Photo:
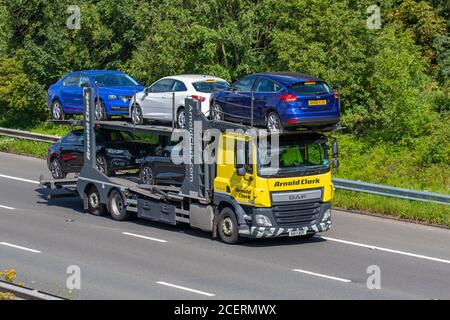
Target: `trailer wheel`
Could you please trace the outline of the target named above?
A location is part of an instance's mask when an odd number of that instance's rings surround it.
[[[218,225],[218,230],[220,238],[222,241],[228,244],[235,244],[239,242],[238,225],[236,217],[234,212],[230,207],[226,207],[221,210],[219,214]]]
[[[125,221],[129,219],[131,215],[127,211],[126,205],[124,200],[121,194],[118,190],[114,189],[115,190],[112,190],[109,196],[108,203],[109,201],[109,209],[112,219],[113,219],[117,221]]]
[[[96,187],[92,185],[87,193],[87,195],[88,209],[90,214],[97,216],[102,216],[106,214],[107,210],[106,211],[106,206],[100,202],[100,195]]]

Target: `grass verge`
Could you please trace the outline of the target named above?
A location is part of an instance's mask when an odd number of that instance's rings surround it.
[[[405,200],[381,196],[342,190],[337,190],[333,203],[334,206],[349,210],[358,211],[365,213],[371,214],[375,213],[384,216],[388,216],[407,221],[417,223],[421,223],[450,228],[450,206],[431,203]]]
[[[0,151],[5,152],[16,154],[31,156],[44,159],[46,158],[49,145],[48,143],[38,142],[33,141],[16,139],[2,136],[0,136]]]

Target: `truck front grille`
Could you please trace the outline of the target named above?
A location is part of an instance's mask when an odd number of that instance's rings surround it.
[[[316,223],[320,216],[321,210],[321,202],[309,202],[311,203],[306,203],[283,205],[278,205],[274,206],[274,214],[278,225],[283,228],[296,227],[300,227],[309,226]]]

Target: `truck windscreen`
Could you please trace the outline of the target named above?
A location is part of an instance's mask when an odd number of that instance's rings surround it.
[[[288,177],[305,175],[306,174],[317,174],[326,172],[331,168],[328,160],[327,147],[325,143],[317,143],[313,142],[303,143],[292,142],[284,141],[286,142],[281,142],[278,148],[271,148],[270,146],[265,150],[260,149],[258,153],[258,172],[260,176]]]

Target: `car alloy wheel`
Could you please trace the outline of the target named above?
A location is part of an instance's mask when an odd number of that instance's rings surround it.
[[[186,122],[186,118],[184,109],[180,109],[177,114],[177,124],[178,128],[185,128]]]
[[[106,164],[106,159],[102,156],[97,156],[96,162],[97,168],[97,170],[106,175],[107,175]]]
[[[132,107],[132,109],[131,116],[133,124],[138,125],[142,124],[143,122],[143,118],[142,111],[139,105],[136,105]]]
[[[56,120],[63,120],[63,112],[60,102],[56,100],[55,102],[54,100],[52,107],[52,111],[53,119]]]
[[[223,120],[224,118],[223,110],[219,104],[214,104],[212,110],[212,116],[214,120]]]
[[[65,174],[62,169],[61,164],[59,159],[55,158],[51,160],[51,173],[53,178],[56,179],[63,179],[65,176]]]
[[[152,185],[154,184],[153,174],[152,169],[148,166],[144,166],[142,170],[141,177],[142,182],[143,184]]]
[[[274,133],[280,133],[282,130],[281,120],[277,114],[273,112],[271,112],[267,117],[267,128],[269,132]]]
[[[102,101],[98,100],[97,100],[95,104],[95,117],[97,121],[101,121],[106,120],[107,116],[106,117],[106,112],[103,104]]]

